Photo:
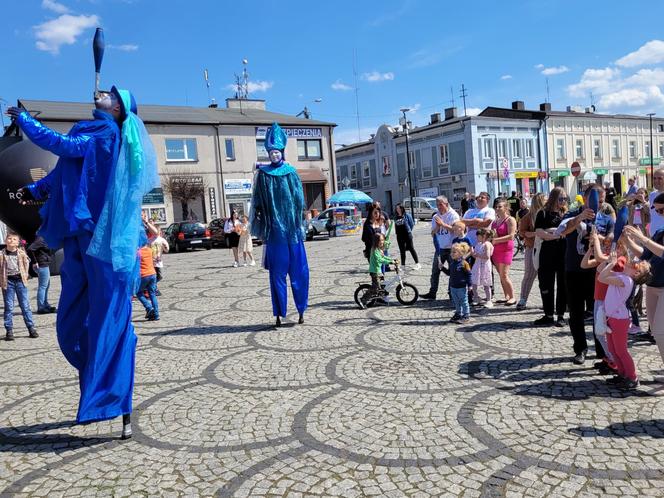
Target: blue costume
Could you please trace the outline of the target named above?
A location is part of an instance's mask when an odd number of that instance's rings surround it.
[[[135,103],[129,91],[114,88],[110,90],[121,104],[121,129],[110,113],[97,109],[93,111],[94,120],[78,122],[66,136],[53,131],[32,118],[27,112],[22,112],[16,120],[26,136],[37,145],[61,157],[52,172],[40,181],[26,187],[35,199],[49,198],[41,210],[42,224],[38,232],[51,248],[64,247],[64,261],[61,268],[62,291],[57,313],[57,338],[64,356],[79,372],[80,397],[77,421],[83,423],[108,419],[131,412],[136,338],[131,320],[131,300],[138,269],[137,251],[144,233],[140,215],[142,196],[158,184],[155,154],[143,123],[136,115]]]
[[[266,134],[265,147],[268,152],[280,151],[282,159],[271,164],[260,167],[255,175],[251,211],[251,234],[265,241],[266,267],[269,271],[270,286],[274,317],[285,317],[287,313],[287,294],[286,275],[290,277],[291,286],[296,307],[301,317],[307,308],[309,285],[309,270],[304,246],[305,232],[303,225],[304,197],[301,181],[294,167],[283,160],[287,137],[278,124],[274,123]]]

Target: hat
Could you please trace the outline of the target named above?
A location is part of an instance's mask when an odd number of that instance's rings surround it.
[[[120,103],[122,112],[122,119],[124,120],[127,115],[126,107],[125,106],[125,102],[120,92],[128,94],[130,105],[130,111],[137,115],[138,115],[137,106],[134,96],[127,90],[118,89],[116,86],[112,86],[110,92],[115,95],[115,96]]]
[[[284,151],[286,147],[287,140],[287,136],[281,128],[277,123],[273,123],[271,127],[267,131],[265,137],[265,148],[268,152],[272,150],[279,150]]]

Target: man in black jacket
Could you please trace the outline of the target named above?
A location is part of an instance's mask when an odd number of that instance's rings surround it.
[[[33,243],[29,245],[28,250],[33,262],[33,269],[38,276],[37,305],[37,314],[46,314],[56,312],[56,308],[52,306],[48,303],[48,293],[50,285],[50,265],[52,258],[52,253],[41,236],[37,236]]]

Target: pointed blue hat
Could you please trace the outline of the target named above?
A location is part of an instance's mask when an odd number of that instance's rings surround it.
[[[267,131],[265,137],[265,148],[268,152],[272,150],[285,150],[287,141],[287,137],[285,133],[282,129],[277,123],[273,123],[271,127]]]

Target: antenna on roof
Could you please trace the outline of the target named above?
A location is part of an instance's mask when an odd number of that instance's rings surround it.
[[[547,77],[545,78],[546,92],[546,103],[550,103],[550,93],[549,82],[549,78]]]
[[[455,102],[453,86],[450,86],[450,88],[451,100],[450,98],[451,107],[455,107]]]
[[[206,85],[207,88],[208,104],[210,104],[212,100],[211,98],[210,91],[210,85],[208,69],[204,69],[204,78]]]
[[[466,98],[468,95],[466,91],[465,85],[462,83],[460,96],[463,100],[464,110],[464,116],[467,116],[466,102]]]
[[[247,69],[248,59],[244,58],[242,59],[243,67],[242,75],[235,74],[235,85],[236,89],[235,96],[236,99],[245,100],[249,98],[249,75]]]

